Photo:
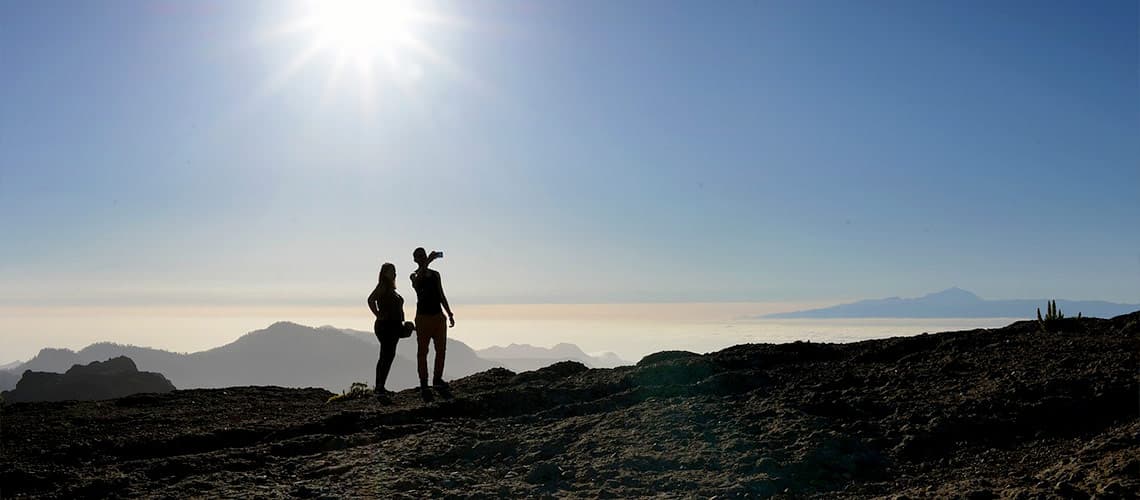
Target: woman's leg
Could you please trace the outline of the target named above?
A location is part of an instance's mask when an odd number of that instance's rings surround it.
[[[383,369],[384,349],[384,336],[382,332],[382,326],[378,318],[374,323],[374,333],[380,345],[380,350],[375,370],[376,370],[375,391],[378,395],[383,389],[386,378],[387,372],[388,371]]]
[[[381,349],[376,371],[376,393],[381,396],[386,389],[386,380],[389,374],[396,352],[396,348],[399,338],[397,335],[390,333],[381,337]]]

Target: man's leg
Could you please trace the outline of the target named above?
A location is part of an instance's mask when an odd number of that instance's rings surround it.
[[[444,318],[441,314],[439,317],[438,329],[433,334],[432,338],[434,343],[435,349],[434,375],[433,382],[438,383],[442,382],[445,363],[446,349],[446,340],[447,326]]]
[[[430,318],[422,316],[416,316],[417,363],[417,367],[420,380],[422,386],[427,386],[428,380],[427,355],[431,336]]]

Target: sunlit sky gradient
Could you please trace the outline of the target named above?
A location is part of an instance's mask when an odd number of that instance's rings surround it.
[[[358,306],[373,285],[380,262],[391,260],[405,277],[418,244],[447,252],[438,266],[454,303],[805,301],[920,294],[957,284],[987,298],[1058,297],[1136,302],[1140,299],[1140,81],[1137,2],[835,1],[653,2],[435,2],[422,5],[441,19],[415,27],[415,35],[430,52],[403,50],[393,64],[376,64],[370,83],[353,66],[334,75],[336,55],[322,51],[299,63],[312,39],[278,32],[305,7],[280,1],[2,2],[0,8],[0,306]]]

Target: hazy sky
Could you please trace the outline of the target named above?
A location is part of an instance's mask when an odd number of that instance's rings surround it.
[[[1046,297],[1140,302],[1140,52],[1136,1],[1017,1],[435,2],[415,6],[422,15],[398,27],[407,37],[375,47],[369,70],[353,56],[338,67],[336,49],[307,50],[321,34],[290,28],[311,9],[306,3],[199,1],[0,1],[0,305],[361,305],[383,260],[393,261],[405,277],[418,244],[447,252],[439,265],[452,301],[472,303],[815,300],[917,294],[957,285],[989,298]]]

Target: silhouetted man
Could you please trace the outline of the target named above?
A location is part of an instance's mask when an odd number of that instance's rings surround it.
[[[428,384],[427,355],[429,343],[434,343],[435,353],[433,386],[442,392],[448,391],[449,387],[443,378],[446,349],[446,334],[449,321],[452,328],[455,324],[454,317],[443,290],[439,273],[435,270],[429,269],[428,265],[441,255],[434,251],[429,256],[422,247],[414,249],[413,258],[419,267],[411,276],[412,285],[417,294],[417,307],[415,321],[417,336],[417,365],[420,382],[421,397],[428,400],[431,396]],[[446,310],[447,318],[443,317]]]

